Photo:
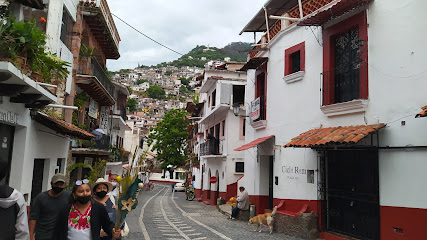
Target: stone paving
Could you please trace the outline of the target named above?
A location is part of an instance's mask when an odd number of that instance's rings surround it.
[[[190,239],[192,240],[205,239],[278,239],[299,240],[285,235],[276,233],[270,234],[268,228],[264,227],[262,233],[254,232],[256,225],[249,226],[246,222],[227,219],[227,216],[219,212],[216,207],[206,205],[200,202],[185,200],[185,193],[181,192],[172,193],[169,185],[156,184],[154,190],[142,192],[138,199],[139,203],[136,209],[129,214],[126,220],[130,229],[129,235],[123,240],[130,239],[166,239],[170,240],[175,239]]]

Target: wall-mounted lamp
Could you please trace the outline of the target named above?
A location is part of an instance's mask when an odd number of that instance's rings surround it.
[[[240,103],[236,102],[238,103],[233,103],[233,112],[236,117],[239,116],[246,117],[250,117],[249,116],[243,115],[244,116],[240,115],[239,114],[240,108],[240,104],[242,103]]]

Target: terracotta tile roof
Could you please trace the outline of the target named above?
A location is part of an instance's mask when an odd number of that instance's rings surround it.
[[[72,124],[68,123],[63,120],[43,112],[37,112],[35,118],[36,121],[41,124],[51,129],[56,131],[61,134],[68,135],[72,137],[74,137],[78,139],[85,139],[89,140],[95,137],[94,135],[88,132],[83,130]]]
[[[373,0],[356,0],[358,1],[350,0],[336,0],[332,1],[326,0],[312,0],[305,2],[307,6],[303,6],[303,8],[311,5],[310,14],[304,14],[305,18],[297,25],[301,26],[319,26],[350,11],[363,5],[371,2]],[[299,16],[299,10],[290,14],[291,17]]]
[[[329,145],[340,144],[353,144],[358,142],[370,134],[377,131],[382,128],[386,126],[386,124],[378,124],[374,125],[361,125],[357,126],[337,127],[323,128],[310,130],[301,134],[297,137],[292,139],[292,141],[282,147],[312,147]]]
[[[427,105],[423,107],[422,106],[422,111],[415,115],[417,116],[414,117],[418,118],[416,117],[426,117],[427,115]]]
[[[262,143],[275,136],[276,135],[270,135],[270,136],[259,138],[255,140],[251,141],[251,142],[241,146],[241,147],[234,149],[235,151],[239,151],[246,150],[250,148],[255,147],[257,145]]]

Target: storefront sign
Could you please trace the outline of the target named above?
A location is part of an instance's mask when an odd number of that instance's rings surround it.
[[[8,111],[1,111],[0,109],[0,121],[1,121],[13,124],[18,124],[18,116],[20,116],[16,113],[15,113]]]
[[[293,180],[298,180],[300,179],[299,175],[305,175],[307,174],[307,170],[302,168],[290,166],[282,166],[282,172],[286,174],[288,179]]]
[[[88,115],[93,118],[97,119],[98,107],[98,103],[96,101],[91,98],[90,97],[89,108]]]
[[[259,119],[260,115],[260,97],[257,98],[251,102],[251,121],[254,121]]]
[[[108,127],[109,108],[108,106],[103,106],[101,107],[100,116],[100,123],[99,128],[103,130],[104,130],[105,133],[107,133]]]

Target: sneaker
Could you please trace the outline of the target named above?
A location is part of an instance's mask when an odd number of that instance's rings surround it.
[[[237,218],[233,217],[229,217],[233,220],[235,220]]]

